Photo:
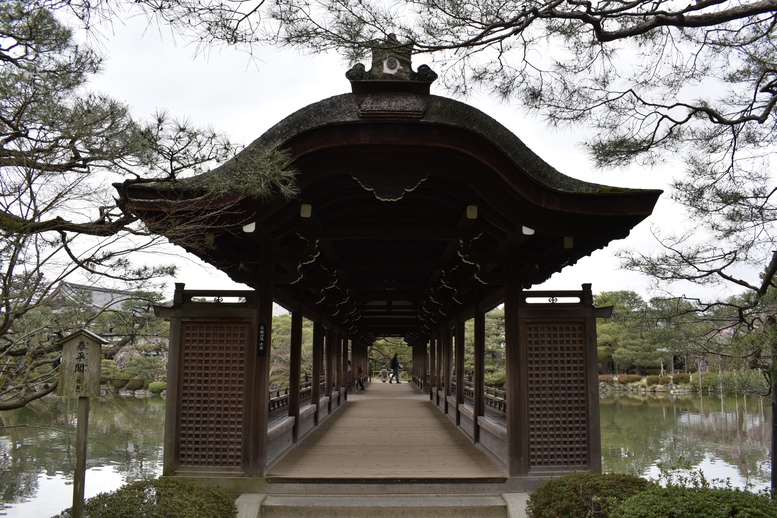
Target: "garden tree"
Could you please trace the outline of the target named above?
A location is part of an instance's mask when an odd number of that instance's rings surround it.
[[[500,307],[485,313],[485,340],[484,363],[484,381],[486,386],[503,388],[506,381],[504,346],[504,310]],[[465,363],[464,370],[470,379],[474,379],[474,320],[470,319],[465,323]]]
[[[684,371],[693,370],[698,359],[705,356],[709,351],[708,342],[703,337],[710,332],[710,326],[697,318],[696,309],[693,303],[681,297],[662,298],[658,297],[650,299],[646,317],[649,323],[649,329],[648,337],[654,348],[661,354],[661,358],[670,374],[674,373],[675,364],[681,361]]]
[[[404,341],[398,338],[385,337],[377,340],[372,344],[368,354],[368,360],[371,366],[379,369],[384,366],[389,369],[390,362],[394,354],[398,354],[398,358],[403,371],[407,372],[411,372],[412,356],[412,348],[408,347]]]
[[[770,264],[773,184],[769,172],[777,91],[777,55],[770,39],[777,11],[777,0],[671,2],[638,0],[625,3],[558,0],[552,2],[484,0],[465,2],[445,0],[285,0],[248,2],[175,0],[168,2],[138,0],[135,5],[206,45],[216,43],[247,46],[268,42],[314,52],[337,51],[353,62],[366,58],[376,42],[391,34],[412,44],[415,53],[429,53],[449,90],[465,93],[481,88],[543,116],[549,125],[573,126],[588,136],[584,143],[597,166],[619,166],[633,163],[660,164],[667,155],[684,163],[685,175],[676,179],[674,197],[692,211],[695,230],[706,224],[716,239],[694,239],[688,235],[658,234],[668,253],[656,259],[652,273],[671,279],[675,274],[700,280],[718,276],[738,283],[733,267],[741,263]]]
[[[649,367],[656,367],[660,365],[659,354],[647,338],[649,329],[646,317],[647,305],[639,294],[632,291],[615,291],[596,294],[593,301],[596,306],[613,306],[612,316],[605,320],[600,320],[597,324],[597,339],[599,359],[604,371],[611,363],[617,374],[632,369],[640,370]]]
[[[289,382],[291,339],[291,314],[273,316],[271,354],[270,377],[271,385],[287,387]],[[312,366],[313,322],[303,318],[301,358],[301,366],[302,380],[312,375]]]
[[[110,288],[119,286],[132,291],[151,287],[154,280],[173,272],[173,267],[156,263],[135,265],[128,258],[162,243],[131,215],[119,210],[125,187],[137,182],[172,182],[232,157],[237,149],[223,135],[159,114],[144,122],[134,121],[125,105],[102,94],[87,91],[86,83],[100,68],[101,58],[94,51],[74,44],[71,30],[59,21],[71,9],[101,4],[74,1],[18,0],[0,3],[0,409],[19,407],[56,389],[57,381],[58,339],[57,315],[43,308],[56,285],[75,276],[82,282]],[[246,178],[226,177],[202,188],[205,198],[239,190],[243,195],[260,197],[273,190],[291,194],[293,173],[285,168],[287,160],[283,153],[272,153],[258,158]],[[179,236],[198,236],[199,216],[194,212],[191,223],[173,229]]]

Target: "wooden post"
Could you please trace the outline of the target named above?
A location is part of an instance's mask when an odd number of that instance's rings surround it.
[[[433,336],[429,341],[429,399],[436,402],[437,400],[434,395],[437,391],[437,373],[435,369],[437,365],[437,337]]]
[[[251,406],[247,407],[249,422],[249,448],[254,449],[254,454],[250,458],[246,471],[253,475],[262,476],[266,474],[268,458],[268,426],[271,349],[274,290],[272,277],[273,263],[268,257],[262,257],[256,287],[258,313],[254,327],[256,331],[257,350],[255,356],[255,369],[248,369],[246,387],[250,392],[245,396]]]
[[[313,355],[311,395],[311,403],[315,405],[316,409],[314,416],[314,420],[316,427],[319,423],[319,407],[321,395],[320,386],[320,381],[322,370],[324,338],[324,329],[321,322],[314,322],[313,333]]]
[[[182,340],[182,320],[180,316],[170,317],[168,357],[167,368],[167,383],[165,403],[164,440],[163,465],[162,476],[172,476],[178,468],[178,440],[177,431],[181,376],[180,363]],[[176,284],[176,294],[183,291],[183,284]]]
[[[445,400],[443,406],[447,415],[450,411],[448,404],[448,398],[452,393],[451,387],[453,371],[453,357],[452,344],[453,334],[447,324],[443,331],[443,363],[444,394]]]
[[[520,293],[521,288],[515,267],[512,262],[506,262],[505,267],[507,276],[506,280],[504,305],[506,380],[507,447],[507,476],[512,477],[524,476],[528,474],[528,411],[527,390],[524,386],[527,379],[525,349],[521,343],[521,333],[519,319]]]
[[[478,308],[475,314],[474,321],[474,376],[473,383],[474,387],[473,404],[473,412],[474,416],[473,423],[473,443],[479,443],[479,433],[478,416],[484,416],[485,410],[484,398],[485,396],[485,384],[484,380],[485,370],[485,313]]]
[[[458,321],[455,328],[455,361],[456,377],[457,381],[455,397],[456,401],[455,416],[455,422],[458,427],[461,423],[460,407],[464,402],[465,375],[464,370],[464,359],[465,321]]]
[[[601,442],[598,373],[598,358],[596,324],[596,315],[595,311],[590,311],[585,319],[586,343],[586,385],[588,408],[588,449],[589,469],[595,473],[601,473]],[[593,310],[593,297],[591,284],[582,284],[584,308]]]
[[[349,341],[346,336],[343,340],[341,346],[341,386],[343,387],[344,395],[344,400],[347,401],[348,393],[348,375],[347,370],[349,345]]]
[[[62,347],[62,358],[60,366],[59,379],[57,394],[64,397],[78,397],[77,407],[76,452],[76,460],[73,489],[73,517],[78,518],[83,518],[85,477],[87,453],[88,431],[88,424],[90,405],[90,397],[99,397],[100,393],[101,363],[101,345],[107,341],[83,328],[58,342]]]
[[[84,510],[84,497],[87,448],[88,423],[90,407],[90,397],[79,397],[77,411],[76,452],[76,463],[74,476],[73,499],[73,518],[82,518]]]
[[[325,395],[329,398],[328,405],[328,413],[332,413],[335,407],[335,403],[332,398],[335,381],[336,362],[335,358],[336,342],[336,335],[333,329],[331,328],[326,331],[326,346],[325,350],[326,358],[326,380]]]
[[[292,435],[295,444],[299,438],[300,418],[299,420],[300,406],[301,364],[302,333],[303,335],[303,317],[301,309],[298,307],[291,313],[290,355],[289,392],[289,415],[295,418]]]

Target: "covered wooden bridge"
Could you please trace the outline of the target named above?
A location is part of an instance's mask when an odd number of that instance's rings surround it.
[[[379,337],[400,337],[413,349],[412,375],[416,388],[474,445],[494,461],[505,479],[527,480],[552,473],[600,469],[595,319],[608,311],[593,307],[590,284],[569,292],[535,293],[529,288],[629,232],[651,213],[660,191],[616,188],[578,181],[551,168],[502,125],[467,104],[429,94],[435,75],[428,67],[410,68],[410,50],[391,41],[376,53],[370,71],[359,65],[347,73],[353,91],[304,107],[280,122],[224,166],[177,184],[119,186],[124,210],[140,217],[151,228],[252,289],[238,292],[198,292],[178,285],[173,306],[159,309],[171,322],[164,474],[241,479],[245,484],[268,483],[268,474],[333,414],[347,405],[347,361],[366,370],[367,349]],[[507,382],[502,409],[487,408],[483,377],[485,312],[504,304]],[[269,385],[273,302],[292,312],[292,338],[289,404],[271,411]],[[283,150],[296,173],[296,195],[263,197],[235,186],[254,182],[269,151]],[[303,316],[314,323],[312,380],[324,380],[305,388],[300,366]],[[464,323],[473,318],[475,326],[475,375],[469,390],[456,371],[464,365]],[[217,195],[207,187],[221,182],[227,187]]]

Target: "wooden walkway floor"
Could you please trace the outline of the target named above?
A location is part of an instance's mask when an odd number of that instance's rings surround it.
[[[495,462],[474,446],[466,436],[422,394],[411,383],[393,384],[374,382],[367,385],[367,390],[348,395],[348,402],[307,437],[268,473],[268,480],[336,480],[439,481],[496,482],[505,480],[505,476]]]

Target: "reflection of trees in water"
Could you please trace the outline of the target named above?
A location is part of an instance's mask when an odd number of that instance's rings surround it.
[[[34,402],[21,409],[2,412],[0,426],[0,482],[2,503],[20,502],[35,496],[38,489],[38,477],[42,472],[49,476],[62,475],[68,479],[72,477],[75,466],[75,434],[77,402],[75,398],[48,397],[43,400]],[[109,465],[128,482],[157,474],[162,460],[164,424],[164,400],[157,397],[147,398],[117,397],[110,395],[105,398],[92,398],[89,419],[87,468]]]
[[[603,466],[603,471],[645,474],[650,467],[658,463],[673,467],[681,459],[697,467],[707,456],[714,460],[719,459],[736,468],[743,479],[752,482],[769,482],[770,409],[758,396],[731,398],[706,397],[669,398],[621,396],[604,398],[600,401]]]

